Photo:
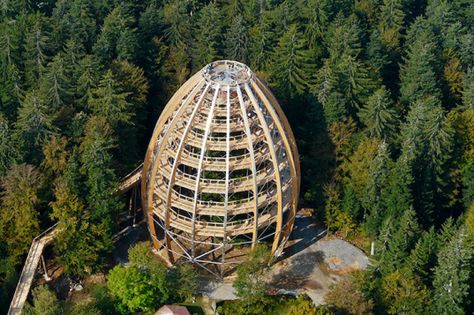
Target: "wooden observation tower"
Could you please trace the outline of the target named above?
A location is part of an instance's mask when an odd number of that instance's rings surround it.
[[[258,242],[267,242],[271,248],[274,256],[280,255],[291,232],[295,218],[300,181],[299,161],[295,140],[287,120],[277,101],[268,88],[246,65],[233,61],[216,61],[206,66],[189,79],[171,98],[156,124],[145,158],[142,175],[142,205],[147,216],[149,228],[155,249],[171,264],[186,260],[196,264],[214,274],[223,275],[243,260],[247,252]]]

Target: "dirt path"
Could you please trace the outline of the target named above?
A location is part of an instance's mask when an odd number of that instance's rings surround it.
[[[325,232],[315,224],[312,218],[299,216],[295,222],[295,228],[288,245],[282,258],[272,266],[269,276],[269,281],[272,288],[287,294],[307,294],[316,305],[322,304],[331,284],[337,282],[341,275],[352,270],[366,268],[368,264],[368,258],[362,251],[346,241],[338,239],[327,240],[322,238]],[[235,292],[231,283],[224,283],[205,281],[201,283],[201,293],[213,300],[229,300],[236,299]]]

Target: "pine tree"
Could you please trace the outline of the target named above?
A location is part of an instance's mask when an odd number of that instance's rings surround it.
[[[41,154],[41,147],[49,138],[53,134],[55,130],[53,126],[51,117],[47,114],[47,110],[43,103],[43,101],[36,90],[27,94],[19,109],[18,118],[15,124],[15,128],[14,139],[21,145],[21,152],[24,152],[25,158],[28,161],[36,161],[40,160]]]
[[[338,90],[339,84],[338,80],[339,78],[338,73],[335,67],[328,58],[326,59],[323,65],[317,73],[316,81],[316,85],[313,92],[316,96],[318,100],[323,106],[325,118],[328,124],[331,124],[341,120],[348,116],[348,109],[346,105],[349,101],[345,95]]]
[[[369,136],[390,141],[393,137],[396,130],[396,126],[398,118],[389,94],[385,87],[381,87],[368,99],[367,103],[359,112],[359,117],[366,127],[366,131]]]
[[[20,153],[18,150],[18,145],[13,139],[13,133],[6,119],[0,114],[0,177],[3,177],[12,164],[14,164],[20,161]]]
[[[435,44],[429,34],[423,33],[408,48],[408,52],[400,71],[400,101],[405,105],[429,96],[440,98],[441,96],[441,92],[439,84],[437,64],[437,58],[434,52],[435,48]]]
[[[221,33],[221,28],[220,13],[218,8],[215,3],[210,3],[200,10],[199,13],[196,24],[197,32],[194,42],[193,52],[193,68],[197,70],[209,63],[217,59]]]
[[[333,62],[336,62],[342,59],[342,57],[347,56],[357,57],[361,51],[360,33],[359,22],[356,15],[352,15],[346,19],[342,14],[339,14],[335,20],[330,26],[327,31],[324,39],[329,55]]]
[[[45,17],[40,14],[37,14],[32,17],[32,23],[26,35],[25,44],[24,62],[26,71],[25,70],[26,81],[30,87],[36,86],[38,79],[43,72],[47,62],[48,36],[45,30],[44,21]]]
[[[7,77],[7,71],[8,67],[12,65],[16,65],[18,61],[17,59],[19,55],[19,51],[20,42],[19,44],[20,37],[19,30],[17,24],[13,23],[7,23],[6,21],[0,24],[0,47],[3,47],[0,51],[0,77],[4,79]]]
[[[392,49],[398,49],[400,45],[401,38],[401,34],[404,25],[405,15],[403,8],[403,1],[399,0],[384,0],[382,5],[380,9],[379,19],[380,21],[378,27],[380,35],[383,41],[386,45]]]
[[[19,263],[23,255],[27,253],[33,238],[40,232],[38,205],[40,201],[39,190],[42,184],[42,177],[33,165],[21,164],[12,166],[2,180],[2,190],[0,212],[0,225],[2,228],[0,234],[0,238],[5,240],[10,258],[15,264]]]
[[[410,256],[407,262],[407,266],[412,272],[420,277],[426,285],[430,286],[432,279],[432,270],[435,266],[436,262],[436,257],[438,250],[438,242],[434,228],[435,227],[431,227],[428,231],[423,232],[422,236],[417,242],[410,254]]]
[[[117,57],[120,51],[123,55],[129,47],[131,49],[127,51],[134,51],[134,42],[127,43],[131,46],[127,46],[126,39],[123,37],[129,37],[131,30],[130,28],[133,22],[133,18],[126,11],[124,6],[117,6],[106,17],[99,36],[93,47],[94,54],[99,60],[102,65],[108,65],[113,59]],[[121,57],[129,57],[125,55]],[[121,46],[119,48],[119,42]]]
[[[160,71],[164,79],[165,83],[165,88],[167,97],[171,97],[175,92],[188,78],[190,74],[189,66],[190,62],[187,52],[187,47],[183,45],[169,47],[167,57],[166,55],[164,63]]]
[[[400,157],[393,165],[390,170],[390,173],[387,178],[387,187],[382,192],[381,198],[383,199],[382,203],[386,208],[386,215],[396,217],[406,209],[412,206],[413,202],[412,189],[411,190],[414,180],[412,174],[411,168],[404,157]]]
[[[398,267],[403,265],[411,250],[415,244],[416,240],[418,237],[420,229],[418,225],[415,212],[413,208],[408,208],[403,213],[393,231],[391,237],[387,240],[385,250],[383,250],[379,257],[379,267],[383,274],[387,274],[396,270]]]
[[[437,173],[440,174],[443,172],[443,166],[446,160],[450,158],[453,147],[453,141],[454,131],[452,126],[446,116],[444,111],[440,107],[436,107],[429,111],[429,114],[427,118],[426,131],[426,137],[428,141],[428,154],[431,158],[431,160]]]
[[[86,178],[86,187],[88,188],[87,205],[92,211],[91,216],[92,222],[105,222],[110,225],[117,212],[122,206],[116,190],[118,184],[116,175],[112,165],[112,158],[111,151],[115,146],[115,140],[111,128],[104,117],[92,116],[87,122],[85,128],[85,134],[80,147],[80,158],[82,166],[81,169],[82,173]]]
[[[382,298],[387,308],[387,314],[428,314],[431,305],[430,292],[428,288],[415,276],[404,270],[397,270],[385,276],[382,281]]]
[[[267,68],[269,63],[268,56],[271,55],[272,49],[274,45],[274,41],[271,22],[267,15],[264,15],[256,25],[249,29],[249,43],[250,41],[249,53],[250,67],[258,71],[262,71]]]
[[[316,48],[319,44],[324,35],[324,31],[326,30],[328,23],[328,19],[323,1],[309,0],[303,10],[302,14],[307,20],[304,33],[307,39],[310,48]]]
[[[440,251],[438,257],[438,263],[434,271],[434,279],[433,283],[434,289],[433,308],[433,312],[439,314],[464,314],[466,306],[470,303],[468,294],[470,286],[471,272],[469,263],[472,258],[472,250],[466,245],[466,231],[464,226],[457,230],[453,236]]]
[[[190,21],[190,17],[188,12],[187,3],[179,0],[172,0],[164,6],[163,11],[163,15],[166,25],[164,32],[167,41],[173,45],[182,45],[187,46],[190,41],[189,35],[191,34],[190,29],[191,25]]]
[[[453,131],[449,122],[446,118],[438,100],[431,96],[412,104],[410,111],[407,116],[407,121],[401,135],[402,143],[402,158],[406,159],[412,170],[412,174],[415,180],[413,188],[415,206],[420,216],[427,224],[431,224],[441,213],[435,213],[435,205],[438,205],[438,210],[443,203],[443,198],[445,194],[440,195],[436,193],[442,190],[446,182],[445,168],[444,166],[451,156]]]
[[[244,19],[241,14],[237,14],[232,18],[232,22],[225,36],[226,39],[225,44],[225,56],[227,59],[240,61],[241,62],[246,63],[248,59],[249,47],[249,41],[248,28]]]
[[[103,223],[91,223],[90,212],[86,210],[80,199],[68,188],[67,181],[63,178],[59,178],[55,187],[55,200],[49,204],[53,210],[51,217],[58,222],[59,233],[56,237],[54,243],[54,248],[57,254],[57,259],[65,269],[65,272],[72,275],[83,275],[88,274],[100,267],[105,255],[109,253],[112,247],[111,233]]]
[[[130,93],[120,91],[118,82],[114,78],[111,70],[108,70],[100,81],[98,87],[92,91],[94,97],[90,100],[88,105],[94,114],[105,118],[108,123],[113,127],[117,127],[119,123],[129,123],[134,114],[131,110],[132,109],[132,105],[127,99]]]
[[[364,208],[368,210],[365,219],[365,225],[368,233],[374,236],[378,234],[378,229],[386,217],[386,206],[384,205],[382,196],[387,188],[388,184],[388,178],[392,162],[390,158],[390,154],[386,143],[382,142],[379,146],[376,155],[370,164],[368,170],[368,178],[363,191],[360,197],[361,202]]]
[[[96,87],[98,83],[98,75],[97,70],[98,66],[91,55],[87,55],[82,59],[81,59],[78,66],[79,72],[78,76],[76,96],[76,106],[79,110],[85,108],[88,103],[93,99],[93,92]]]
[[[16,65],[12,64],[7,67],[5,77],[0,84],[0,109],[4,115],[6,119],[13,121],[16,117],[18,108],[22,98],[24,97],[24,94],[22,86],[23,82],[19,70]]]
[[[279,43],[274,53],[270,69],[275,82],[275,85],[279,91],[284,92],[291,95],[296,94],[302,94],[307,91],[310,86],[312,86],[314,67],[309,51],[307,49],[307,42],[297,28],[297,24],[293,24],[283,36],[279,39]]]
[[[68,24],[71,30],[70,35],[72,39],[76,42],[81,43],[87,50],[91,49],[94,42],[97,36],[97,30],[98,30],[96,21],[94,18],[94,10],[93,5],[91,1],[77,0],[71,2],[70,9],[68,13],[64,18]]]
[[[137,62],[138,58],[138,53],[140,46],[139,40],[139,36],[136,29],[129,28],[125,28],[120,34],[120,36],[118,37],[116,49],[117,59],[121,60],[125,60],[131,62]]]
[[[45,105],[50,113],[55,113],[64,109],[64,107],[70,103],[73,95],[70,78],[71,78],[71,74],[67,72],[63,57],[61,54],[57,54],[49,64],[44,73],[41,83],[42,94],[46,96],[45,101]]]

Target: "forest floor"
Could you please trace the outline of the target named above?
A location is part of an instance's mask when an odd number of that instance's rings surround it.
[[[275,293],[295,295],[306,294],[318,305],[324,303],[324,297],[333,283],[337,282],[341,275],[356,269],[365,269],[368,265],[368,257],[358,248],[346,241],[339,239],[331,239],[326,237],[323,229],[317,225],[314,218],[303,216],[298,216],[295,221],[295,227],[284,254],[272,267],[269,276],[270,285]],[[201,293],[211,299],[219,301],[237,299],[231,281],[218,282],[212,281],[202,281],[201,286]]]

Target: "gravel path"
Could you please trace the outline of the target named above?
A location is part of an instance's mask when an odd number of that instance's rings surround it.
[[[363,252],[348,242],[339,239],[321,240],[325,233],[315,225],[314,219],[306,217],[297,217],[294,230],[288,245],[282,258],[272,266],[269,276],[269,281],[272,288],[283,294],[307,294],[316,305],[322,304],[331,284],[336,283],[342,274],[357,269],[365,269],[368,265],[368,258]],[[203,281],[201,287],[202,294],[214,300],[231,300],[236,299],[235,292],[231,283],[223,283]]]

